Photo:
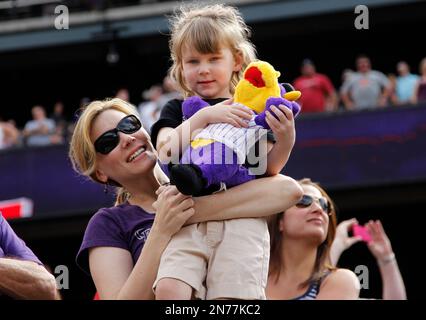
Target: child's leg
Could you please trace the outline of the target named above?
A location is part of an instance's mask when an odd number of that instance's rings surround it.
[[[205,244],[206,223],[188,225],[184,227],[173,236],[165,250],[163,252],[158,269],[157,277],[153,284],[153,289],[157,299],[191,299],[193,296],[200,299],[205,299],[206,291],[204,284],[205,277],[207,270],[207,264],[209,253],[209,249]]]
[[[180,280],[171,278],[162,278],[158,283],[156,287],[155,294],[156,300],[191,300],[192,296],[192,287],[186,283]]]
[[[233,219],[223,221],[223,231],[221,240],[215,248],[210,260],[206,281],[207,291],[206,300],[217,299],[226,299],[261,300],[265,299],[265,291],[267,280],[269,265],[269,251],[270,253],[268,227],[265,219],[259,218],[252,218],[248,219]]]

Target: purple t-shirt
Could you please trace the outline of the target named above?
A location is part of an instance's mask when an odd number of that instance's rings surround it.
[[[107,208],[101,208],[90,220],[86,229],[81,246],[76,259],[77,265],[90,276],[89,260],[88,253],[90,248],[99,247],[115,247],[127,250],[131,253],[134,265],[136,263],[140,255],[151,228],[155,215],[144,211],[141,207],[127,203],[118,206]]]
[[[33,252],[28,248],[23,240],[19,238],[1,214],[0,211],[0,258],[5,258],[3,257],[19,259],[21,260],[32,261],[40,265],[43,265]]]

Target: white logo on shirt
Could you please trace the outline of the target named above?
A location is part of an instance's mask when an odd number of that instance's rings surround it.
[[[144,228],[140,228],[142,229],[138,229],[135,233],[135,237],[139,240],[141,240],[146,241],[150,231],[150,228],[146,229]]]

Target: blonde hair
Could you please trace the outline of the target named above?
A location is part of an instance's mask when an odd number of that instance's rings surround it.
[[[329,204],[330,208],[328,229],[326,239],[318,246],[316,258],[313,270],[310,276],[307,280],[300,284],[301,289],[313,282],[318,281],[324,276],[325,272],[337,269],[331,265],[330,258],[330,249],[336,233],[337,220],[336,213],[336,208],[334,203],[330,197],[318,183],[313,182],[308,178],[304,178],[298,181],[299,185],[304,186],[312,186],[319,190],[322,196],[326,198]],[[270,262],[269,275],[275,275],[275,281],[278,281],[281,269],[282,259],[281,248],[284,240],[279,229],[279,224],[285,212],[271,216],[268,220],[268,224],[270,235],[271,244],[270,249]]]
[[[188,6],[183,6],[170,17],[170,21],[171,37],[169,43],[170,52],[173,65],[170,69],[170,76],[177,85],[184,97],[187,97],[195,94],[191,89],[186,86],[183,76],[182,55],[182,51],[184,47],[188,47],[193,48],[202,54],[211,53],[217,53],[222,46],[226,46],[232,51],[234,58],[239,54],[242,56],[242,69],[238,72],[234,72],[230,84],[230,93],[234,93],[235,87],[242,76],[244,70],[250,62],[256,59],[256,51],[253,44],[249,40],[251,33],[250,29],[245,23],[240,13],[236,8],[219,4],[203,6],[193,4]]]
[[[116,110],[128,115],[132,114],[138,116],[137,110],[133,105],[118,98],[102,100],[100,101],[94,101],[81,109],[81,114],[78,120],[73,133],[70,144],[69,155],[73,168],[77,172],[89,178],[98,183],[105,184],[104,182],[99,180],[96,175],[96,151],[93,142],[91,141],[90,134],[94,122],[98,115],[107,110]],[[124,188],[120,187],[117,190],[117,196],[116,205],[124,202],[129,198],[129,194]]]

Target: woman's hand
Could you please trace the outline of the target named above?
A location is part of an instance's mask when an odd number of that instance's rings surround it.
[[[371,236],[372,240],[368,243],[368,247],[371,252],[375,258],[379,261],[387,258],[393,254],[391,243],[384,230],[380,220],[374,221],[370,220],[366,225],[366,227]]]
[[[162,186],[155,192],[158,196],[157,200],[153,204],[153,206],[156,211],[156,215],[154,220],[153,229],[158,230],[161,234],[170,236],[170,237],[180,230],[183,225],[194,213],[194,202],[192,197],[181,194],[175,186]]]
[[[203,112],[206,119],[206,124],[217,123],[227,123],[232,125],[238,128],[244,127],[248,127],[247,121],[244,120],[250,120],[254,114],[252,110],[245,106],[238,104],[232,104],[232,98],[225,101],[212,106],[206,107],[198,112]]]
[[[349,237],[349,230],[355,225],[359,222],[354,218],[342,221],[337,227],[336,230],[335,238],[332,244],[330,251],[330,255],[331,261],[333,265],[337,265],[338,260],[343,252],[354,244],[362,240],[362,237]]]
[[[349,248],[354,244],[358,242],[362,241],[362,238],[358,236],[354,237],[350,237],[349,235],[349,231],[351,230],[353,226],[358,224],[358,221],[354,218],[351,219],[343,221],[337,226],[336,231],[335,241],[339,241],[342,245],[344,251],[345,250]]]

